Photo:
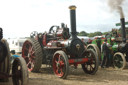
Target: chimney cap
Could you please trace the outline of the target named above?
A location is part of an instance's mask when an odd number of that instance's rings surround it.
[[[69,7],[70,10],[75,10],[76,8],[76,6],[74,5],[72,5],[70,6]]]

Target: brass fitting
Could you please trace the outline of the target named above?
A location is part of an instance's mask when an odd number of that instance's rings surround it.
[[[74,5],[70,6],[69,7],[70,10],[75,10],[76,8],[76,6]]]

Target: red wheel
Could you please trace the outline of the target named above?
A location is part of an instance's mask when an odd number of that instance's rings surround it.
[[[28,39],[30,40],[26,40],[23,45],[22,52],[22,56],[25,60],[27,64],[28,70],[28,71],[32,71],[35,72],[39,71],[40,68],[42,63],[42,50],[40,45],[39,42],[33,39]]]
[[[67,77],[69,70],[69,64],[67,55],[62,51],[59,51],[55,52],[53,59],[53,70],[55,74],[56,76],[57,74],[57,77],[65,79]]]

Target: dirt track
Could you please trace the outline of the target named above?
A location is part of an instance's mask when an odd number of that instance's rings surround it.
[[[98,72],[94,75],[85,74],[81,68],[80,66],[78,69],[70,68],[70,71],[68,76],[65,80],[57,78],[53,73],[52,69],[48,67],[47,69],[46,67],[44,68],[45,67],[41,68],[39,73],[29,73],[29,84],[27,85],[124,85],[128,84],[128,68],[121,71],[120,70],[116,70],[113,68],[112,67],[103,69],[99,68]],[[0,85],[12,85],[11,79],[9,83],[0,83]]]

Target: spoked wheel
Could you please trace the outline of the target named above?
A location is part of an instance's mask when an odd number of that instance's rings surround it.
[[[101,60],[101,55],[100,50],[97,45],[93,44],[89,44],[87,47],[87,49],[91,49],[95,51],[97,56],[98,56],[100,62]]]
[[[4,45],[5,45],[6,51],[7,52],[3,51],[3,53],[7,53],[2,56],[3,58],[4,56],[4,60],[2,60],[2,63],[0,65],[0,72],[3,72],[9,75],[10,71],[10,59],[9,61],[10,57],[10,51],[9,46],[6,40],[4,39],[1,40]],[[2,78],[4,79],[0,79],[2,81],[6,82],[10,79],[8,78]],[[2,54],[2,51],[1,52]],[[1,56],[0,55],[0,57],[1,57]]]
[[[84,62],[86,63],[82,64],[82,68],[85,73],[91,74],[95,74],[97,72],[99,64],[98,63],[98,57],[97,57],[95,52],[93,50],[89,49],[88,52],[89,50],[88,56],[87,54],[88,62]]]
[[[41,66],[42,62],[42,57],[43,53],[42,55],[42,50],[40,45],[39,42],[31,38],[31,39],[26,40],[23,45],[22,52],[22,56],[25,60],[27,64],[28,70],[29,71],[38,72]]]
[[[62,51],[59,51],[55,52],[55,53],[53,57],[53,70],[55,74],[56,76],[57,74],[57,77],[65,79],[67,77],[69,70],[69,64],[67,55]]]
[[[15,59],[12,65],[13,65],[12,68],[12,75],[13,85],[27,85],[28,81],[28,72],[25,60],[21,57],[19,57],[15,58]]]
[[[38,32],[36,31],[32,31],[34,32],[31,32],[30,36],[31,38],[35,38],[38,34]]]
[[[113,63],[115,68],[117,68],[121,70],[126,66],[126,62],[125,58],[123,54],[119,52],[118,52],[114,54]]]

